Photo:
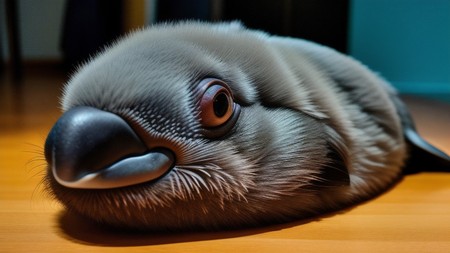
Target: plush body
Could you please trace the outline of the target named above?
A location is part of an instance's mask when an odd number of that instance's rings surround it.
[[[299,39],[271,36],[263,32],[248,30],[236,23],[214,25],[194,22],[174,25],[161,25],[129,35],[110,47],[79,69],[67,84],[62,99],[62,106],[65,113],[75,110],[74,115],[81,115],[85,110],[97,115],[91,108],[119,117],[100,123],[90,123],[80,131],[83,138],[75,146],[89,145],[80,159],[71,148],[76,137],[63,137],[73,128],[78,130],[76,123],[66,123],[68,116],[56,124],[46,143],[46,157],[49,163],[47,178],[49,191],[68,208],[100,222],[139,229],[158,230],[213,229],[243,227],[298,219],[345,207],[374,196],[385,190],[398,180],[408,159],[410,145],[405,138],[405,128],[416,134],[407,113],[394,91],[384,80],[356,61],[332,49]],[[156,172],[127,175],[127,180],[108,181],[93,173],[127,158],[141,155],[163,147],[163,163]],[[228,90],[222,97],[231,97],[230,120],[213,127],[205,126],[209,121],[199,97],[209,103],[217,103],[202,97],[204,79]],[[130,130],[124,130],[124,141],[108,142],[115,134],[107,135],[100,146],[84,144],[90,140],[86,133],[103,133],[111,121],[130,126]],[[76,173],[78,161],[65,162],[69,160],[85,159],[97,161],[97,154],[101,163],[94,169]],[[129,149],[125,147],[128,139],[133,143]],[[135,167],[131,161],[125,168]],[[99,149],[105,151],[98,156]]]

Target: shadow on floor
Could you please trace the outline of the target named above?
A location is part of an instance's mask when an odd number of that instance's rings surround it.
[[[339,213],[331,213],[324,216],[292,222],[255,228],[239,229],[234,230],[220,231],[190,232],[141,232],[118,229],[100,225],[72,212],[62,211],[59,216],[57,222],[60,236],[71,241],[82,244],[89,245],[115,247],[159,245],[177,243],[214,240],[241,237],[281,230],[313,222],[317,222],[324,218],[338,214]]]

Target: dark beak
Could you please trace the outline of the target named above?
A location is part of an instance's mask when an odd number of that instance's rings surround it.
[[[50,172],[59,184],[72,188],[95,189],[104,189],[128,186],[151,181],[158,179],[172,169],[175,163],[175,156],[171,150],[164,148],[148,149],[138,136],[124,119],[115,114],[90,107],[79,106],[72,109],[63,114],[53,127],[48,136],[45,145],[45,157],[49,165]]]

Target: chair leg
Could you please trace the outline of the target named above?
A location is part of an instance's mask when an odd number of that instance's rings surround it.
[[[10,60],[12,72],[12,75],[15,80],[21,80],[23,72],[22,65],[22,58],[20,46],[20,39],[18,18],[17,0],[5,0],[6,7],[7,25],[8,37]]]

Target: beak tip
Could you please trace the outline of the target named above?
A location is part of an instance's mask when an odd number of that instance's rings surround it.
[[[76,107],[63,114],[50,131],[45,143],[45,158],[49,166],[49,171],[60,185],[72,188],[113,188],[127,186],[154,180],[171,170],[175,162],[175,155],[171,150],[164,148],[148,149],[128,123],[116,114],[89,107]]]
[[[77,180],[71,181],[64,180],[58,177],[54,171],[55,178],[60,184],[70,188],[89,189],[106,189],[124,187],[154,181],[158,179],[170,171],[174,167],[175,161],[175,156],[169,149],[155,149],[143,155],[136,156],[123,159],[101,170],[87,174]]]

